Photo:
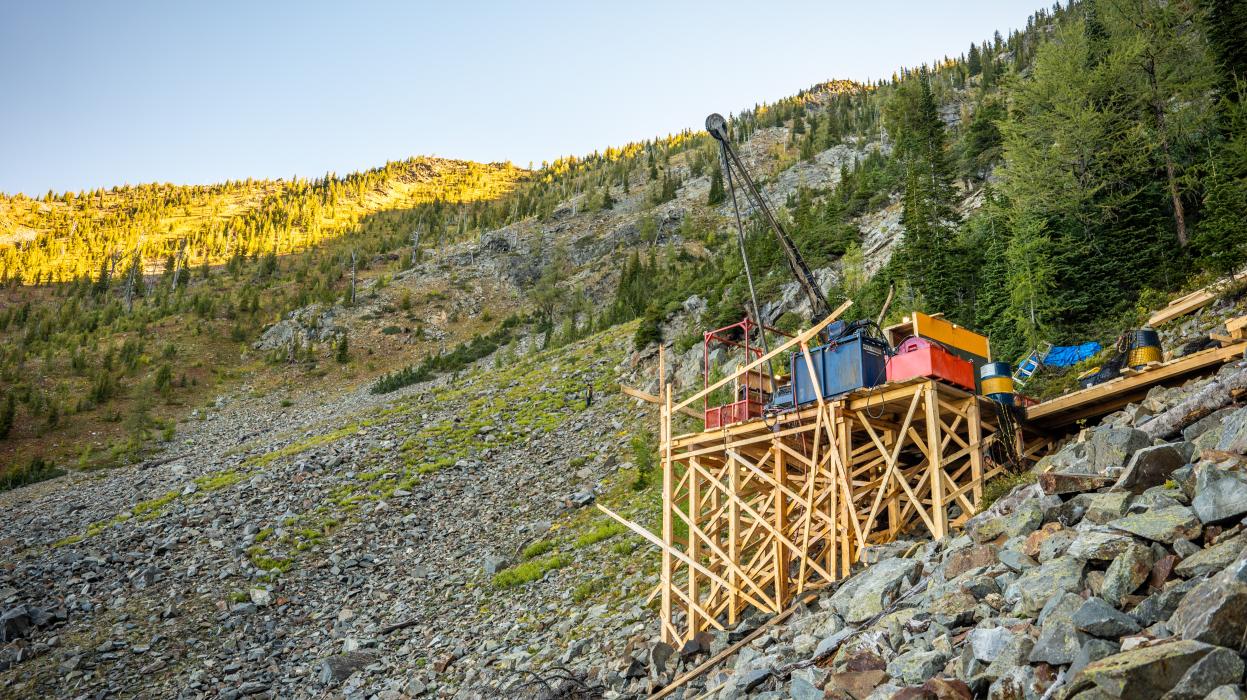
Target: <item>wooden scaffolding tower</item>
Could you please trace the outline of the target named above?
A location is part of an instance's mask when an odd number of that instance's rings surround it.
[[[808,345],[834,316],[735,372],[733,376],[676,404],[669,384],[663,387],[660,403],[663,505],[661,538],[641,532],[663,551],[660,586],[662,635],[666,641],[680,643],[705,628],[731,629],[749,606],[777,614],[797,595],[847,575],[866,545],[890,542],[913,528],[941,538],[975,511],[984,482],[1002,469],[985,458],[983,447],[996,429],[995,413],[972,394],[925,377],[858,391],[834,399],[817,396],[816,402],[774,418],[760,418],[710,431],[673,436],[671,419],[703,396],[780,353],[799,351],[814,374]]]

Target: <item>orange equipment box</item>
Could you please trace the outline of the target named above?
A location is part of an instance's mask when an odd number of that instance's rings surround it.
[[[886,377],[889,382],[897,382],[916,377],[927,377],[941,380],[972,392],[975,390],[974,367],[970,361],[958,357],[937,343],[920,337],[910,337],[897,346],[896,355],[889,359],[886,368]]]

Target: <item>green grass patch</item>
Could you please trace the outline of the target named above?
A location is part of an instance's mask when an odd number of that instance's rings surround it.
[[[222,472],[202,476],[195,479],[196,485],[203,491],[212,491],[221,489],[237,483],[245,479],[248,474],[235,470],[229,470]]]
[[[311,436],[291,443],[283,448],[247,459],[244,463],[249,466],[263,467],[278,459],[299,454],[312,448],[339,440],[359,430],[360,424],[354,423],[320,435]]]
[[[611,552],[620,556],[626,556],[630,555],[636,550],[638,543],[635,539],[630,538],[623,541],[617,542],[611,546]]]
[[[530,560],[504,570],[494,575],[492,582],[496,588],[508,588],[531,582],[541,578],[550,571],[564,567],[572,562],[572,558],[564,554],[555,554],[547,558]]]
[[[605,521],[598,524],[588,531],[578,537],[575,542],[576,548],[583,548],[611,538],[626,531],[625,527],[614,521]]]
[[[580,603],[598,594],[607,588],[608,582],[607,578],[595,578],[580,584],[573,589],[571,595],[573,602]]]
[[[554,548],[554,542],[551,540],[540,540],[529,545],[523,549],[521,555],[524,560],[529,560],[547,553]]]
[[[131,510],[134,516],[142,521],[151,520],[163,514],[164,507],[180,496],[180,492],[176,490],[172,490],[160,497],[138,503]]]

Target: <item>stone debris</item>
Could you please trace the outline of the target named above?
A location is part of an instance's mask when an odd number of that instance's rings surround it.
[[[1019,486],[943,540],[908,539],[867,549],[856,572],[770,627],[758,613],[721,623],[678,645],[660,642],[657,618],[645,601],[656,581],[652,552],[625,533],[603,543],[548,545],[610,495],[611,475],[627,471],[631,404],[605,395],[586,408],[576,395],[561,396],[558,430],[532,429],[512,441],[504,421],[463,421],[466,405],[499,389],[475,383],[461,399],[431,401],[449,379],[383,398],[357,392],[298,416],[264,408],[244,392],[226,398],[183,431],[174,450],[188,456],[153,468],[123,467],[97,478],[71,474],[68,487],[0,494],[8,519],[0,524],[0,695],[400,699],[409,698],[645,697],[757,630],[757,636],[673,696],[687,698],[1013,699],[1044,700],[1243,698],[1247,592],[1247,408],[1228,406],[1153,438],[1146,424],[1208,383],[1153,391],[1140,405],[1108,417],[1041,461],[1037,483]],[[401,480],[399,431],[411,424],[447,426],[469,436],[473,446],[415,480]],[[638,366],[616,356],[556,371],[615,378]],[[503,588],[494,577],[534,567],[530,581]],[[279,542],[307,543],[295,556],[269,555]],[[414,412],[391,410],[418,396]]]

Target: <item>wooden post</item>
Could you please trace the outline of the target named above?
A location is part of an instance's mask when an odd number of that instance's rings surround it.
[[[660,434],[663,472],[662,481],[662,536],[665,546],[663,550],[661,581],[662,588],[661,617],[664,623],[663,634],[663,641],[673,643],[680,641],[671,638],[666,626],[673,626],[672,613],[672,560],[671,549],[674,545],[673,517],[671,512],[674,507],[673,498],[673,470],[671,460],[670,427],[671,399],[670,386],[661,387],[664,402],[661,410],[660,423]]]
[[[741,561],[739,546],[740,542],[739,476],[739,469],[735,460],[729,457],[725,463],[728,476],[729,493],[738,497],[729,499],[728,506],[728,559],[733,566],[729,573],[728,579],[730,584],[728,614],[728,623],[733,626],[738,622],[737,613],[739,606],[739,598],[738,593],[741,583],[736,570]]]
[[[777,604],[782,608],[787,605],[789,598],[789,558],[778,538],[773,538],[772,544],[775,573],[775,595]],[[787,503],[783,489],[775,488],[775,527],[778,532],[788,533]],[[783,484],[786,479],[786,469],[784,452],[774,442],[781,438],[773,438],[771,448],[774,479],[777,484]]]
[[[699,485],[702,477],[699,471],[700,462],[698,457],[691,457],[687,476],[688,480],[687,492],[688,496],[689,539],[688,548],[689,557],[695,562],[700,562],[701,539],[696,535],[701,525],[699,518],[700,512],[700,490]],[[694,567],[690,566],[688,573],[688,622],[687,631],[691,635],[701,628],[695,606],[699,599],[697,573]]]
[[[946,535],[948,519],[944,501],[944,483],[942,435],[938,394],[933,381],[928,381],[922,389],[926,406],[926,435],[928,454],[928,481],[931,497],[931,518],[934,526],[933,537],[939,540]]]
[[[972,490],[972,500],[977,509],[982,501],[983,479],[982,430],[980,419],[980,406],[978,396],[972,395],[968,398],[967,415],[970,453],[971,475],[973,485]]]

